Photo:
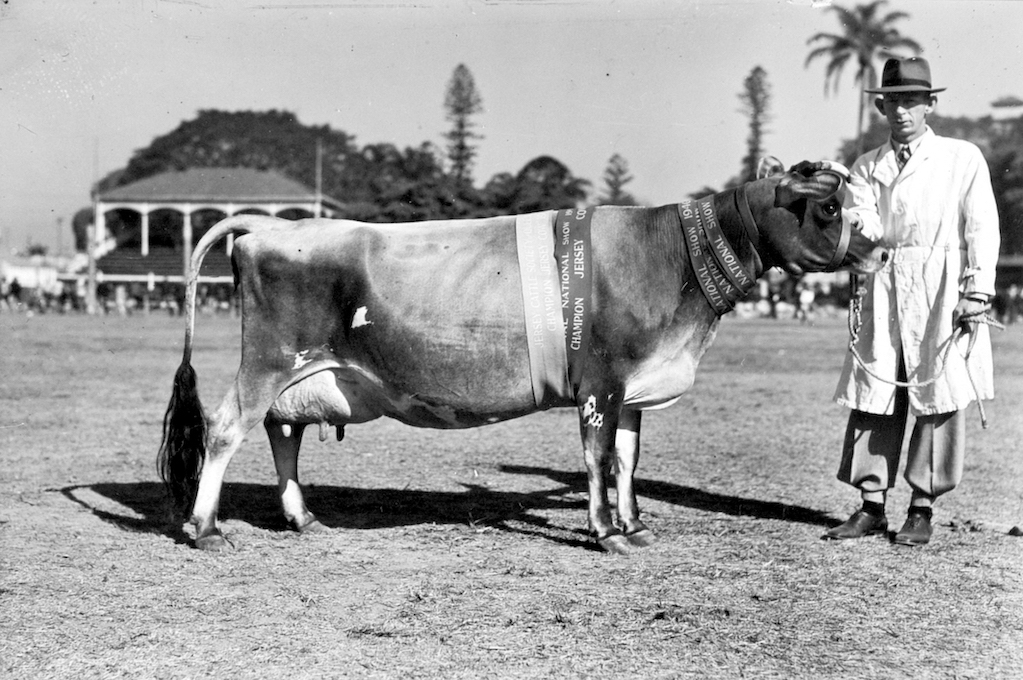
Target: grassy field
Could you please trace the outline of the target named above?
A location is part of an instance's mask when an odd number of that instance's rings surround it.
[[[661,540],[655,547],[621,558],[594,551],[586,536],[585,477],[574,412],[553,411],[485,428],[456,432],[417,430],[386,420],[349,428],[345,442],[320,442],[311,428],[300,465],[311,508],[334,532],[303,536],[288,530],[278,510],[273,465],[264,434],[255,429],[229,468],[220,518],[235,552],[209,555],[189,547],[190,529],[170,511],[154,468],[160,425],[183,341],[182,321],[165,317],[1,316],[0,329],[0,677],[17,678],[1022,678],[1023,670],[1023,540],[1006,533],[1023,522],[1023,325],[994,333],[997,399],[987,405],[988,430],[971,409],[969,450],[964,484],[938,504],[934,542],[921,550],[897,547],[880,538],[833,544],[818,537],[859,505],[857,495],[834,478],[847,411],[830,402],[847,338],[843,319],[823,319],[810,327],[787,321],[726,319],[691,389],[672,409],[646,414],[637,487],[646,519]],[[208,408],[218,403],[238,364],[239,320],[199,317],[194,363]],[[900,526],[909,492],[901,478],[891,501],[891,522]]]

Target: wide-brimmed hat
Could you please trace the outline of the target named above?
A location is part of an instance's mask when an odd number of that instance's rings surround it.
[[[930,68],[927,60],[918,56],[904,59],[892,58],[885,63],[883,70],[881,87],[872,89],[866,89],[865,93],[880,94],[906,92],[925,92],[934,93],[943,91],[947,88],[936,88],[932,87]]]

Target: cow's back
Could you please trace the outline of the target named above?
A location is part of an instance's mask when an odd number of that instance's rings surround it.
[[[529,411],[532,401],[513,217],[479,220],[376,225],[340,220],[304,220],[289,228],[239,237],[234,254],[245,309],[244,349],[277,370],[287,371],[312,362],[341,366],[333,372],[346,399],[407,422],[438,427],[457,427],[516,416]]]

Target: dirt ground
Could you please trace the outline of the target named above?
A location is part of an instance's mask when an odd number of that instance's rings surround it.
[[[254,430],[228,470],[221,519],[235,552],[211,555],[190,547],[191,530],[169,508],[155,469],[160,427],[182,343],[183,322],[171,317],[2,316],[0,326],[0,676],[13,678],[1023,678],[1023,540],[1007,533],[1023,523],[1023,416],[1023,325],[994,333],[997,399],[987,405],[988,430],[970,410],[970,448],[964,484],[937,506],[935,540],[924,549],[899,548],[880,538],[834,544],[818,537],[859,505],[856,494],[833,478],[847,411],[830,402],[847,338],[843,319],[823,318],[808,327],[791,321],[726,319],[690,390],[676,406],[646,415],[637,486],[645,518],[660,538],[656,546],[622,558],[595,551],[586,534],[585,478],[574,412],[553,411],[485,428],[453,432],[417,430],[386,420],[349,428],[344,442],[320,441],[310,428],[300,464],[310,506],[332,532],[302,536],[288,529],[279,513],[272,462],[263,432]],[[194,362],[207,408],[218,403],[238,364],[239,320],[205,315],[198,320]],[[889,507],[893,525],[901,524],[909,492],[901,479]]]

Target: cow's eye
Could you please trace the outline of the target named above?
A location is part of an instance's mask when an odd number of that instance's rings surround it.
[[[823,212],[830,217],[834,217],[838,214],[840,210],[840,205],[836,202],[827,202],[822,207]]]

